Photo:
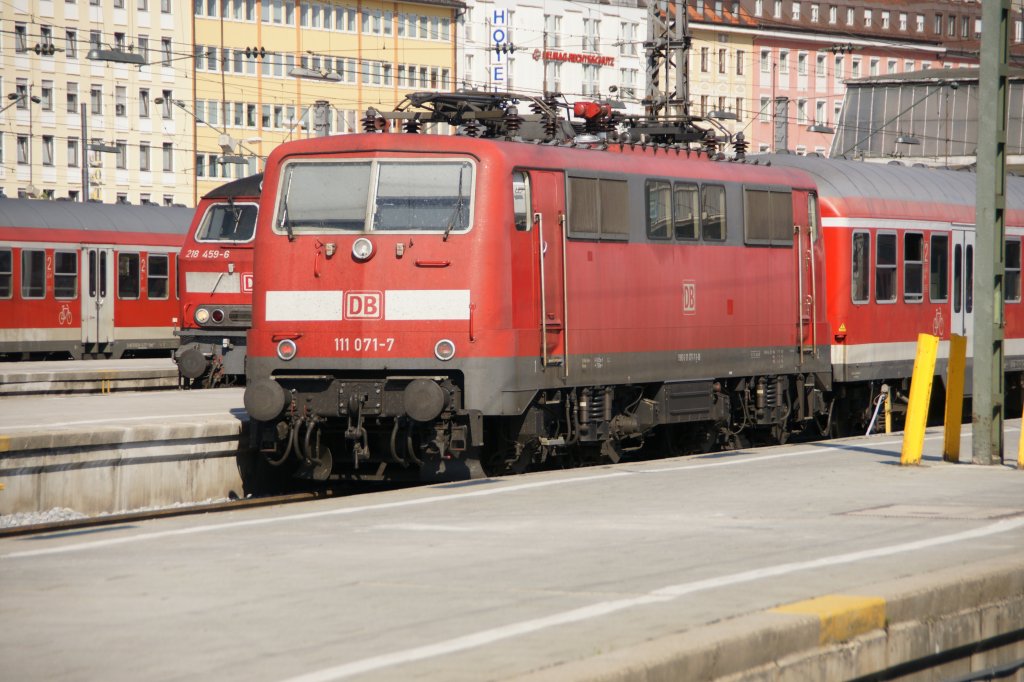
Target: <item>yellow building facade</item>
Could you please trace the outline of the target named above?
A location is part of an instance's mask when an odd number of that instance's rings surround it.
[[[264,158],[281,142],[318,135],[360,131],[367,107],[391,111],[408,93],[423,90],[452,91],[456,80],[456,13],[465,5],[449,0],[415,3],[338,1],[264,0],[195,0],[193,62],[195,68],[191,100],[177,100],[174,105],[191,113],[191,145],[195,150],[195,199],[228,180],[262,171]]]
[[[753,102],[752,60],[753,56],[753,34],[727,22],[715,23],[690,23],[692,42],[689,57],[691,115],[707,116],[713,112],[727,112],[736,116],[736,120],[724,119],[717,121],[731,134],[743,131],[757,112]]]

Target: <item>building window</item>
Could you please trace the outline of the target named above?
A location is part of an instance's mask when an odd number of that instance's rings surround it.
[[[789,75],[789,69],[788,58],[789,54],[788,50],[780,50],[779,55],[779,73],[783,75]]]
[[[797,122],[800,124],[807,124],[807,99],[799,99],[797,102]]]
[[[166,172],[171,172],[174,170],[173,161],[173,149],[171,143],[162,143],[163,170]]]
[[[718,72],[721,74],[725,74],[727,71],[727,49],[718,49],[718,58],[719,62],[718,67]]]
[[[25,24],[15,24],[14,30],[15,38],[15,49],[16,53],[22,53],[27,52],[28,48],[27,37],[27,28]]]
[[[115,115],[120,118],[126,117],[127,113],[127,96],[126,87],[122,86],[115,86]]]
[[[123,140],[116,140],[115,145],[117,150],[116,155],[116,168],[121,169],[127,169],[127,143]]]
[[[807,76],[807,66],[808,54],[804,52],[800,52],[798,55],[798,75],[803,76]]]
[[[819,22],[820,17],[819,14],[819,4],[811,4],[810,11],[810,15],[811,21],[815,23]]]
[[[925,29],[925,16],[921,14],[917,14],[915,17],[915,30],[919,33],[923,33]]]
[[[736,75],[744,75],[744,69],[745,51],[741,50],[737,50],[735,59],[736,61]]]
[[[170,67],[173,58],[172,47],[172,42],[170,38],[162,38],[161,41],[162,65],[166,67]]]
[[[870,76],[875,76],[879,75],[880,62],[880,58],[871,58],[870,62],[869,73]]]
[[[102,115],[102,86],[98,85],[92,85],[90,91],[90,107],[92,115]]]
[[[75,114],[79,113],[79,104],[77,87],[77,83],[73,82],[68,82],[66,85],[66,112]]]
[[[762,96],[760,99],[759,122],[766,123],[770,122],[770,98],[766,96]]]
[[[67,141],[67,165],[72,168],[79,167],[79,157],[80,153],[79,140],[78,138],[69,138]]]
[[[706,73],[709,69],[708,65],[709,63],[709,48],[705,46],[706,47],[701,47],[700,56],[700,71]]]
[[[773,17],[779,20],[782,16],[782,0],[774,0],[773,9]]]
[[[890,29],[890,11],[881,11],[881,27],[886,30]]]
[[[168,90],[162,90],[162,119],[171,119],[173,116],[173,110],[172,91]]]
[[[871,28],[873,20],[873,12],[869,9],[864,9],[864,28]]]
[[[851,61],[851,77],[855,79],[860,78],[861,74],[861,61],[859,57],[854,57]]]
[[[933,32],[937,35],[941,35],[942,31],[943,19],[943,14],[935,14],[934,17],[933,28]]]
[[[754,12],[755,16],[759,17],[763,16],[763,0],[755,0],[754,7]]]
[[[847,8],[846,19],[846,24],[850,26],[854,25],[855,21],[855,10],[852,8]]]
[[[840,55],[834,58],[834,78],[837,83],[843,81],[844,69],[844,57]]]
[[[54,166],[54,137],[51,135],[44,135],[41,137],[42,157],[42,165],[47,166]]]
[[[65,57],[71,59],[77,59],[77,32],[73,30],[66,30],[65,35]]]
[[[887,74],[893,74],[897,73],[897,60],[893,59],[889,59],[887,63]]]
[[[816,106],[815,113],[815,119],[814,123],[825,125],[827,124],[826,102],[823,100],[817,100],[815,106]]]
[[[53,111],[53,82],[49,80],[43,80],[41,84],[41,89],[40,93],[41,105],[42,110],[47,111]]]
[[[905,32],[907,31],[908,27],[908,14],[902,11],[899,15],[899,30]]]
[[[770,50],[766,49],[762,49],[760,53],[760,69],[761,73],[766,74],[770,72]]]
[[[801,16],[801,6],[800,2],[793,2],[791,10],[792,12],[792,20],[795,22],[799,21]]]
[[[148,172],[151,169],[150,164],[150,153],[151,149],[149,143],[140,143],[139,150],[139,167],[140,171]]]
[[[834,5],[829,6],[829,24],[836,24],[838,20],[838,8]]]

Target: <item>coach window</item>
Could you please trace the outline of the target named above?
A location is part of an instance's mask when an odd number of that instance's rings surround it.
[[[528,231],[532,228],[531,209],[531,201],[529,181],[528,175],[522,171],[514,171],[512,184],[513,198],[514,224],[517,231]]]
[[[700,219],[698,187],[694,184],[686,183],[675,183],[673,193],[673,215],[675,239],[680,240],[697,240],[700,235]]]
[[[878,233],[876,243],[875,279],[876,293],[876,302],[895,302],[897,297],[897,238],[895,234],[889,233]]]
[[[851,263],[851,290],[853,303],[869,303],[870,291],[870,232],[854,232],[852,244]]]
[[[949,236],[945,234],[933,234],[930,239],[929,260],[929,298],[931,302],[947,302],[949,293]]]
[[[77,299],[78,269],[78,256],[77,252],[57,251],[54,255],[54,294],[56,299]]]
[[[121,299],[138,299],[140,294],[140,273],[139,269],[140,257],[138,253],[122,253],[118,255],[118,297]]]
[[[148,298],[154,300],[163,300],[168,298],[168,266],[169,260],[167,254],[150,254],[148,257],[147,270],[147,284]]]
[[[647,215],[647,238],[658,240],[666,240],[670,238],[669,226],[672,221],[672,192],[670,183],[662,180],[646,180]]]
[[[1017,239],[1007,239],[1006,244],[1004,286],[1004,300],[1007,302],[1021,302],[1021,240]]]
[[[923,302],[923,257],[924,235],[919,233],[905,233],[904,238],[904,302]]]
[[[13,292],[13,254],[11,249],[0,249],[0,299],[8,299],[12,298]]]
[[[43,299],[46,294],[46,283],[45,252],[41,250],[23,250],[21,256],[21,295],[23,299]]]
[[[703,209],[702,222],[704,240],[722,241],[726,239],[726,194],[724,186],[716,185],[703,185],[702,190],[702,205]]]

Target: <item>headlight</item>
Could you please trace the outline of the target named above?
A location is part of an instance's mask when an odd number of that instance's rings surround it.
[[[440,360],[447,361],[453,358],[455,354],[455,344],[450,340],[446,339],[442,339],[435,344],[434,351],[436,357]]]
[[[205,308],[199,308],[196,312],[194,317],[198,324],[205,324],[209,321],[210,317],[210,311]]]
[[[277,348],[277,354],[280,359],[286,361],[291,360],[297,353],[297,346],[294,340],[286,339],[279,342]]]
[[[352,252],[354,258],[360,261],[364,261],[370,258],[373,253],[373,245],[370,240],[364,237],[360,237],[353,243]]]
[[[213,322],[219,324],[223,322],[225,316],[223,310],[219,309],[214,309],[211,314],[211,318]]]

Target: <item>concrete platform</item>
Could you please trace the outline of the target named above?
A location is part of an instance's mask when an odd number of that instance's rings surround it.
[[[0,363],[0,398],[6,398],[37,395],[107,393],[122,391],[137,391],[178,388],[178,368],[170,358],[147,359],[30,361]]]
[[[2,401],[0,409],[0,480],[6,487],[0,494],[0,514],[43,511],[56,507],[66,507],[88,515],[246,494],[239,456],[247,451],[246,432],[247,417],[242,406],[242,388],[209,390],[152,392],[86,396],[27,397]]]
[[[940,461],[941,432],[931,430],[922,466],[901,468],[898,437],[876,437],[449,484],[207,517],[185,517],[41,538],[0,540],[0,617],[6,625],[0,646],[5,675],[18,680],[83,679],[358,680],[844,680],[1016,631],[1021,637],[933,669],[916,679],[939,679],[1024,656],[1024,473],[1006,466],[981,467]],[[1019,421],[1008,426],[1007,445],[1015,453]]]

